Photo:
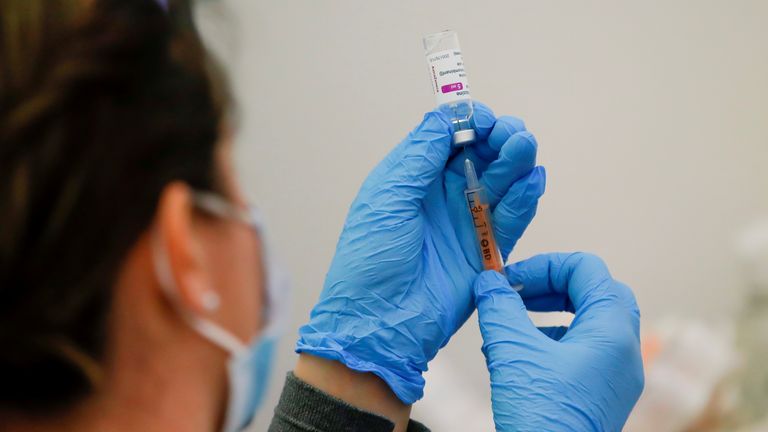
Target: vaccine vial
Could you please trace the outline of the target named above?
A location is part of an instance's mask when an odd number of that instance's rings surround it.
[[[473,109],[467,77],[456,31],[447,30],[425,36],[423,40],[429,70],[430,78],[438,109],[448,116],[454,128],[453,145],[458,146],[465,146],[475,141],[475,132],[471,124]]]

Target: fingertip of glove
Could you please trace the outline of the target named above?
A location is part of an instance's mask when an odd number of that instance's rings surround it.
[[[431,132],[444,134],[450,137],[453,131],[451,123],[445,114],[437,110],[433,110],[424,114],[421,124],[416,128],[416,132]]]
[[[476,279],[474,286],[475,292],[478,296],[500,288],[509,288],[509,284],[505,275],[493,270],[489,270],[481,273]]]
[[[532,171],[530,177],[530,182],[535,186],[537,194],[540,196],[543,194],[546,188],[546,169],[542,166],[536,166]]]
[[[491,108],[486,104],[476,100],[472,100],[474,114],[479,114],[484,117],[488,117],[492,118],[495,122],[496,117]]]
[[[496,122],[496,117],[492,110],[484,104],[475,101],[473,102],[474,110],[472,117],[472,121],[474,125],[474,128],[477,133],[479,139],[486,139],[492,131]]]
[[[530,153],[535,157],[536,153],[538,149],[538,144],[536,139],[533,134],[526,130],[523,130],[516,133],[510,137],[510,139],[516,147],[520,148],[519,152],[525,152],[526,154]]]
[[[513,116],[505,115],[499,117],[496,121],[494,128],[494,134],[496,135],[500,134],[509,137],[516,134],[527,130],[526,126],[523,120]]]
[[[545,191],[546,185],[546,175],[543,167],[534,167],[527,175],[513,184],[510,188],[502,201],[497,207],[495,211],[501,218],[518,218],[523,214],[536,206],[539,200]]]

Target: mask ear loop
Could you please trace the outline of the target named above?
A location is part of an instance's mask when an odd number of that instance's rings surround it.
[[[182,305],[175,287],[167,254],[163,246],[162,235],[159,231],[155,230],[152,237],[152,246],[153,261],[156,275],[161,288],[176,311],[188,325],[209,341],[227,351],[230,355],[234,356],[247,350],[246,345],[230,332],[212,321],[196,316]]]

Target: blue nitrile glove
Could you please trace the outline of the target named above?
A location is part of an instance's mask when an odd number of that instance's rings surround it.
[[[495,272],[484,272],[476,280],[475,289],[480,329],[484,340],[483,348],[490,374],[494,418],[497,431],[620,431],[642,391],[644,382],[639,337],[639,310],[632,292],[627,286],[613,279],[602,260],[588,253],[541,255],[506,267],[507,279]],[[533,311],[569,311],[576,314],[570,328],[560,327],[536,328],[529,319],[526,309]],[[510,285],[523,287],[519,295]]]
[[[423,121],[368,175],[351,207],[318,303],[311,312],[310,321],[300,329],[296,351],[339,361],[354,370],[374,373],[385,380],[403,402],[411,404],[423,396],[423,375],[428,363],[474,310],[472,284],[482,268],[469,213],[464,198],[463,153],[451,146],[452,129],[448,119],[438,111],[425,114]],[[522,121],[509,117],[496,118],[487,107],[476,103],[474,116],[478,141],[468,153],[474,159],[493,206],[498,241],[506,257],[534,216],[538,200],[545,189],[544,168],[534,168],[537,146],[533,136],[525,130]]]

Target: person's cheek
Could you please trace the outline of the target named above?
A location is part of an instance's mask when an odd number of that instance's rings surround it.
[[[220,293],[221,303],[215,317],[223,326],[231,331],[242,341],[247,343],[256,335],[261,327],[262,317],[262,306],[264,302],[264,274],[258,240],[240,224],[233,223],[220,232],[209,250],[211,267],[210,267],[215,290]]]
[[[233,314],[237,316],[236,327],[245,341],[250,341],[262,328],[263,315],[262,310],[266,297],[264,292],[266,276],[263,265],[260,243],[254,235],[243,235],[242,230],[234,239],[232,263],[232,269],[228,281],[233,301]]]
[[[249,250],[244,254],[247,258],[243,266],[244,276],[244,282],[243,289],[246,291],[244,295],[249,297],[248,300],[250,321],[248,324],[251,329],[255,328],[260,331],[266,326],[264,310],[268,301],[267,294],[267,277],[265,265],[264,253],[261,240],[256,236],[255,240],[246,244],[244,248]]]

